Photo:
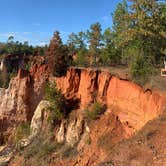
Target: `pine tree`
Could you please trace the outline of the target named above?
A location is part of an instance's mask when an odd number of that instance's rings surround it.
[[[50,43],[47,54],[49,67],[54,76],[59,77],[66,74],[68,64],[67,63],[68,52],[67,47],[64,46],[60,37],[60,34],[57,30],[54,34],[54,35],[51,41],[50,42]]]
[[[91,25],[90,28],[90,32],[89,30],[87,31],[88,41],[90,45],[89,48],[90,46],[90,53],[92,54],[93,58],[93,62],[95,65],[97,61],[97,57],[99,57],[99,53],[102,39],[102,35],[101,31],[102,31],[100,23],[97,22],[97,23]]]
[[[143,56],[147,56],[152,59],[153,63],[159,60],[162,55],[162,50],[164,50],[166,46],[165,44],[166,42],[166,5],[163,3],[158,2],[155,0],[130,0],[130,3],[129,10],[125,2],[118,7],[114,15],[115,21],[115,28],[117,36],[118,42],[117,42],[120,47],[128,46],[128,48],[135,47],[136,47],[140,50],[140,54]]]
[[[104,48],[102,48],[101,55],[101,60],[102,64],[106,65],[115,64],[119,63],[121,58],[120,54],[119,49],[116,49],[115,44],[114,37],[115,39],[115,33],[109,28],[107,28],[104,33],[103,36],[103,40]]]
[[[86,36],[84,32],[80,31],[78,34],[72,33],[69,35],[67,43],[71,53],[73,52],[77,52],[82,49],[85,49],[86,48],[85,39],[86,41]]]

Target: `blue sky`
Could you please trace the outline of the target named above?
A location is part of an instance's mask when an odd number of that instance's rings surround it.
[[[51,38],[54,31],[57,30],[61,32],[61,36],[64,42],[66,41],[68,35],[72,32],[78,32],[82,30],[84,31],[88,29],[92,23],[99,22],[101,23],[103,29],[112,26],[111,12],[114,11],[117,4],[121,0],[0,0],[0,7],[1,5],[0,14],[0,42],[6,41],[9,36],[12,35],[14,36],[15,40],[23,41],[27,41],[33,45],[41,45],[49,42],[50,38]]]

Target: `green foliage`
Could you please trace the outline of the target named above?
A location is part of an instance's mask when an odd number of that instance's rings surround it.
[[[28,122],[24,122],[20,124],[16,127],[16,128],[14,132],[14,136],[13,141],[15,144],[19,141],[24,138],[27,138],[29,136],[30,132],[30,123]]]
[[[148,59],[146,59],[142,56],[138,56],[132,61],[131,68],[131,73],[134,79],[136,79],[140,84],[145,83],[145,82],[148,78],[150,74],[151,75],[153,72],[153,68],[151,63],[146,60]]]
[[[47,48],[47,46],[39,47],[35,47],[31,45],[29,45],[29,43],[27,41],[23,42],[24,43],[18,41],[14,41],[14,37],[12,36],[10,36],[7,41],[6,43],[0,43],[0,55],[5,54],[24,54],[29,55],[38,54],[42,55],[46,53],[45,52]]]
[[[51,41],[50,40],[50,44],[47,52],[47,56],[50,69],[52,72],[54,76],[59,77],[65,75],[67,70],[68,64],[68,47],[64,45],[63,44],[61,39],[60,34],[57,30],[54,34],[54,35]]]
[[[98,118],[99,118],[100,115],[104,113],[105,109],[103,105],[98,102],[95,102],[93,105],[91,110],[86,109],[85,112],[85,116],[87,119],[94,120]]]
[[[82,49],[78,51],[77,55],[76,64],[80,66],[86,66],[84,65],[88,64],[87,55],[88,55],[88,51],[86,49]]]
[[[104,44],[104,48],[101,50],[101,54],[100,56],[102,64],[107,65],[112,64],[116,64],[120,63],[120,59],[121,59],[119,50],[117,49],[116,49],[115,45],[115,41],[113,40],[115,36],[115,33],[108,28],[108,29],[105,30],[103,37]]]
[[[163,3],[160,3],[154,0],[150,1],[145,0],[135,1],[135,0],[131,2],[129,7],[127,6],[125,0],[124,2],[119,4],[116,11],[115,12],[114,16],[115,24],[116,39],[117,43],[117,47],[125,49],[130,47],[131,48],[136,45],[134,44],[139,41],[140,45],[137,45],[137,49],[138,49],[140,53],[145,52],[144,56],[153,56],[154,62],[158,63],[159,60],[163,55],[162,49],[163,51],[165,47],[166,37],[166,32],[164,27],[166,26],[165,22],[166,20],[166,5],[163,5]]]
[[[71,158],[77,155],[78,153],[76,147],[72,147],[68,145],[60,144],[54,141],[54,137],[46,132],[42,133],[41,133],[36,137],[35,137],[31,144],[20,151],[19,152],[24,159],[23,162],[24,165],[31,165],[36,166],[40,165],[42,166],[49,165],[51,157],[51,153],[52,155],[54,152],[54,157],[57,158]]]
[[[29,71],[31,67],[31,62],[25,64],[25,69]]]
[[[59,144],[54,141],[50,140],[53,138],[48,135],[49,134],[44,133],[40,133],[40,135],[39,135],[35,138],[34,139],[32,143],[21,151],[20,152],[22,155],[24,159],[24,164],[37,166],[40,165],[48,165],[49,161],[49,155],[54,152],[59,150],[62,146],[62,144]]]
[[[85,138],[85,144],[90,145],[92,141],[89,134],[87,134]]]
[[[59,154],[62,159],[66,158],[70,158],[75,157],[78,153],[78,152],[76,148],[77,147],[72,147],[68,145],[65,145],[60,152],[60,154]]]
[[[80,52],[78,51],[83,50],[86,48],[86,42],[85,44],[86,39],[86,35],[85,33],[81,31],[82,32],[77,33],[79,34],[72,33],[70,34],[68,39],[67,43],[69,50],[69,54],[71,55],[76,52]]]
[[[49,121],[60,120],[64,118],[65,116],[65,108],[66,110],[65,106],[66,105],[65,103],[65,99],[61,92],[61,91],[56,88],[56,84],[55,82],[53,83],[47,82],[45,90],[45,99],[49,101],[51,105],[50,106],[50,114]]]
[[[127,4],[126,0],[121,1],[123,2],[118,3],[118,4],[114,13],[113,14],[113,29],[116,35],[114,39],[117,47],[121,46],[122,41],[123,43],[123,48],[125,44],[125,40],[126,40],[128,36],[126,35],[125,37],[121,35],[125,35],[125,34],[122,34],[130,27],[130,23],[131,23],[129,19],[127,19],[127,17],[129,13]]]
[[[89,46],[90,52],[92,55],[94,60],[93,61],[93,62],[95,65],[97,61],[97,57],[99,57],[100,48],[102,44],[101,42],[102,38],[102,34],[101,31],[102,31],[100,23],[96,22],[98,23],[93,24],[90,26],[90,30],[87,31],[88,43],[90,44]]]
[[[41,158],[46,156],[55,150],[56,150],[56,149],[58,145],[56,143],[46,140],[48,141],[45,141],[40,138],[36,138],[30,146],[27,146],[29,147],[25,150],[24,154],[24,158],[26,159],[30,159],[29,158],[37,156],[35,157],[40,158]]]

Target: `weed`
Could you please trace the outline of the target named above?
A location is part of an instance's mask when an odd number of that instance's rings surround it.
[[[95,102],[92,107],[92,110],[91,111],[87,109],[85,109],[85,117],[88,119],[94,120],[98,118],[99,118],[100,115],[104,113],[105,109],[103,105],[101,103],[97,102]]]
[[[24,122],[20,124],[16,127],[16,129],[15,130],[13,142],[16,144],[18,141],[29,136],[30,132],[30,123],[28,122]]]

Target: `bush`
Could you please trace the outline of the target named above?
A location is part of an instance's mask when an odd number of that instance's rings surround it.
[[[20,140],[29,136],[30,134],[30,123],[28,122],[24,122],[20,124],[16,127],[16,129],[15,130],[13,142],[16,143]]]
[[[47,82],[45,90],[45,99],[49,101],[51,105],[49,109],[51,114],[50,115],[49,119],[50,121],[59,120],[63,119],[65,116],[65,105],[66,105],[64,96],[62,95],[61,91],[56,88],[56,84],[55,82],[53,83]]]
[[[68,145],[65,145],[62,149],[60,153],[61,154],[59,154],[62,159],[65,158],[70,158],[75,157],[78,153],[77,149],[75,148],[77,147],[72,147]]]
[[[89,134],[87,135],[86,135],[85,139],[85,143],[86,145],[90,145],[92,140],[91,139]]]
[[[146,59],[142,56],[137,56],[133,61],[131,65],[131,73],[133,78],[141,84],[145,83],[145,82],[148,78],[153,72],[153,68],[151,63]]]
[[[50,159],[49,155],[56,151],[60,150],[62,146],[62,144],[59,144],[54,141],[52,141],[52,136],[49,135],[45,133],[39,133],[41,134],[37,136],[29,146],[24,149],[23,150],[21,153],[24,158],[24,165],[34,165],[32,166],[39,165],[48,165]]]
[[[105,109],[103,105],[101,103],[97,102],[95,102],[92,107],[92,110],[89,111],[87,108],[85,111],[85,117],[88,119],[94,120],[98,118],[99,118],[100,115],[104,113]]]

